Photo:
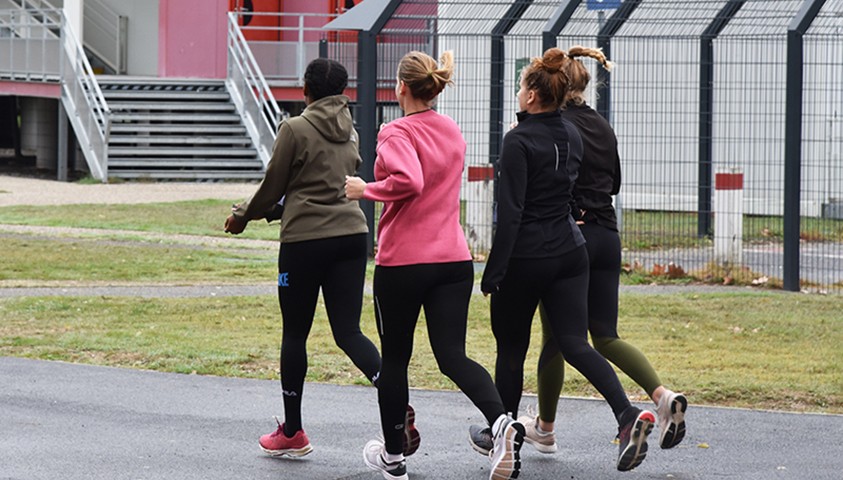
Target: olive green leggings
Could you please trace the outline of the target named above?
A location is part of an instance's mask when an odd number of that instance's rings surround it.
[[[552,339],[551,333],[546,326],[544,308],[540,304],[540,311],[542,319],[542,349],[538,364],[537,379],[538,408],[540,419],[547,422],[555,422],[558,403],[564,380],[564,359]],[[642,352],[632,345],[616,337],[592,337],[592,342],[595,349],[609,361],[619,368],[639,385],[650,395],[662,384],[657,373]]]

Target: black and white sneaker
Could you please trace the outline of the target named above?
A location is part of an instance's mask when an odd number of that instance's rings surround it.
[[[621,417],[621,424],[618,435],[619,443],[619,454],[616,468],[620,471],[626,471],[631,470],[639,465],[644,459],[648,450],[647,439],[648,435],[652,432],[655,421],[654,413],[631,406],[624,411]]]
[[[524,441],[525,427],[508,416],[495,422],[493,440],[493,447],[490,454],[491,464],[490,480],[510,480],[518,477],[521,468],[520,451]]]
[[[363,452],[364,463],[372,470],[380,472],[385,480],[408,480],[408,476],[406,470],[406,463],[404,459],[392,463],[388,462],[384,459],[384,443],[378,440],[371,440],[365,446]]]

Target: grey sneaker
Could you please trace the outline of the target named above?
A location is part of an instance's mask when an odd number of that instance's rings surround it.
[[[684,416],[687,409],[688,403],[686,398],[682,393],[678,394],[667,389],[660,399],[657,409],[658,422],[660,431],[659,445],[663,449],[669,449],[679,444],[684,438],[686,431]]]
[[[491,464],[490,480],[508,480],[517,478],[520,472],[521,465],[520,458],[520,450],[523,444],[525,431],[524,426],[517,422],[507,415],[505,419],[501,422],[493,436],[493,448],[490,454]]]
[[[363,452],[363,459],[365,464],[372,470],[380,472],[385,480],[409,480],[406,470],[406,463],[403,459],[397,462],[389,463],[384,459],[384,444],[378,440],[371,440],[365,446]]]
[[[485,456],[488,456],[493,447],[493,441],[490,427],[481,425],[471,425],[469,428],[469,441],[472,448],[479,453]]]
[[[539,452],[547,454],[551,454],[557,452],[557,444],[554,432],[540,432],[538,429],[538,416],[533,416],[525,415],[518,418],[518,422],[524,425],[526,433],[524,438],[525,442],[532,445]]]
[[[648,448],[647,439],[653,428],[655,421],[655,417],[651,412],[631,406],[629,406],[622,416],[622,420],[618,435],[619,441],[619,454],[616,468],[620,471],[626,471],[631,470],[639,465],[645,459]]]

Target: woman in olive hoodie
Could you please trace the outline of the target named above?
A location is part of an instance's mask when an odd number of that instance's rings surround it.
[[[248,221],[263,218],[284,198],[284,209],[281,217],[278,288],[283,328],[280,362],[285,418],[275,432],[260,437],[260,447],[269,454],[276,456],[303,456],[313,450],[302,428],[301,407],[304,380],[307,368],[306,341],[312,325],[318,295],[321,288],[328,317],[336,343],[373,384],[377,384],[381,363],[377,348],[360,330],[359,325],[367,260],[367,226],[365,217],[357,202],[347,199],[344,190],[345,176],[354,174],[361,164],[358,148],[358,134],[354,130],[347,97],[341,94],[347,85],[347,70],[336,61],[316,58],[306,68],[304,92],[306,108],[300,116],[288,119],[280,126],[265,176],[257,191],[250,199],[235,207],[225,223],[225,231],[234,234],[242,233]]]

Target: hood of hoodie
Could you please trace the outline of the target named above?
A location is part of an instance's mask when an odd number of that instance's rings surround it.
[[[301,115],[306,120],[324,136],[328,140],[335,143],[345,143],[352,139],[354,134],[353,122],[350,111],[347,107],[349,100],[348,96],[340,95],[334,95],[317,100],[309,104]]]

